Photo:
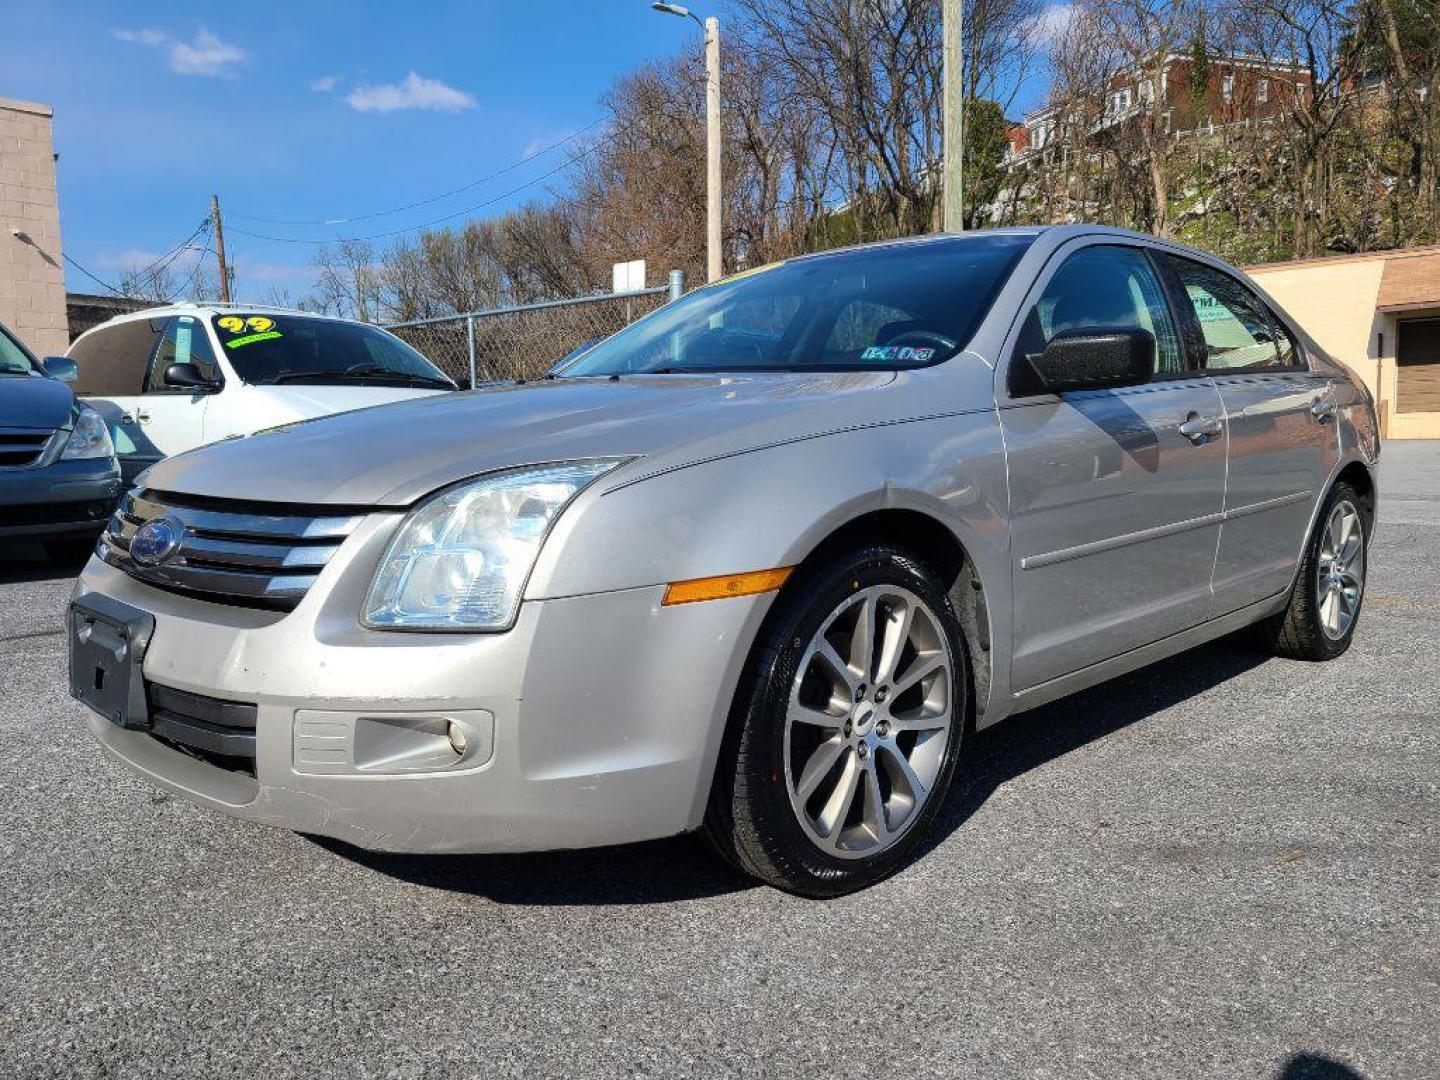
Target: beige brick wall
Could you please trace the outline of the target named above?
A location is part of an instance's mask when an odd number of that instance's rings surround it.
[[[1347,258],[1322,259],[1247,268],[1247,273],[1308,331],[1321,347],[1344,363],[1364,381],[1378,401],[1383,433],[1390,438],[1440,438],[1440,413],[1396,413],[1396,318],[1376,310],[1386,263],[1392,256],[1381,253]]]
[[[0,319],[39,356],[64,353],[68,343],[66,304],[52,131],[52,114],[49,106],[0,98]]]

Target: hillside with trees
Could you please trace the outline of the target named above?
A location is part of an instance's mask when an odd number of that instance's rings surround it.
[[[1432,0],[1082,0],[1048,7],[1039,0],[966,0],[965,218],[970,227],[1086,220],[1173,235],[1243,264],[1440,241],[1440,7]],[[938,229],[942,76],[939,0],[734,0],[724,11],[724,239],[726,272],[808,251]],[[604,289],[616,258],[646,258],[655,276],[675,267],[704,280],[704,73],[699,50],[626,73],[603,96],[609,124],[567,151],[575,160],[551,194],[511,213],[404,238],[384,249],[349,241],[321,250],[312,305],[371,318],[408,319]],[[1240,57],[1301,87],[1260,120],[1205,123],[1170,90],[1141,99],[1129,121],[1101,139],[1094,132],[1117,71],[1160,84],[1164,57],[1180,57],[1199,103],[1216,63]],[[1009,138],[1022,90],[1045,84],[1044,101],[1066,119],[1044,151],[1015,158]]]

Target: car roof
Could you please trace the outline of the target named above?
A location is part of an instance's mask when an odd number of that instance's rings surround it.
[[[1183,248],[1187,245],[1150,234],[1124,228],[1086,223],[1056,225],[1016,226],[978,229],[961,232],[936,232],[863,243],[797,255],[781,261],[808,261],[885,248],[961,244],[970,240],[999,236],[1023,236],[1038,238],[1043,236],[1055,246],[1075,237],[1101,235],[1120,237]]]
[[[254,304],[239,302],[195,302],[185,301],[169,303],[139,310],[119,314],[93,328],[97,329],[143,319],[166,318],[178,315],[186,315],[203,318],[228,312],[242,312],[246,314],[280,315],[309,318],[340,322],[353,322],[357,321],[336,316],[264,304]]]

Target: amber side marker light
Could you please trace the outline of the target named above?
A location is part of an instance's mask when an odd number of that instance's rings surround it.
[[[669,583],[661,604],[667,606],[758,594],[779,589],[793,572],[793,567],[773,569],[695,579]]]

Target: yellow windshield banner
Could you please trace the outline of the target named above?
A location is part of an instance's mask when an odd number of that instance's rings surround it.
[[[216,320],[216,326],[227,333],[242,336],[232,337],[224,341],[225,348],[231,349],[261,341],[277,339],[283,336],[275,327],[275,321],[268,317],[256,315],[251,316],[227,315]]]

